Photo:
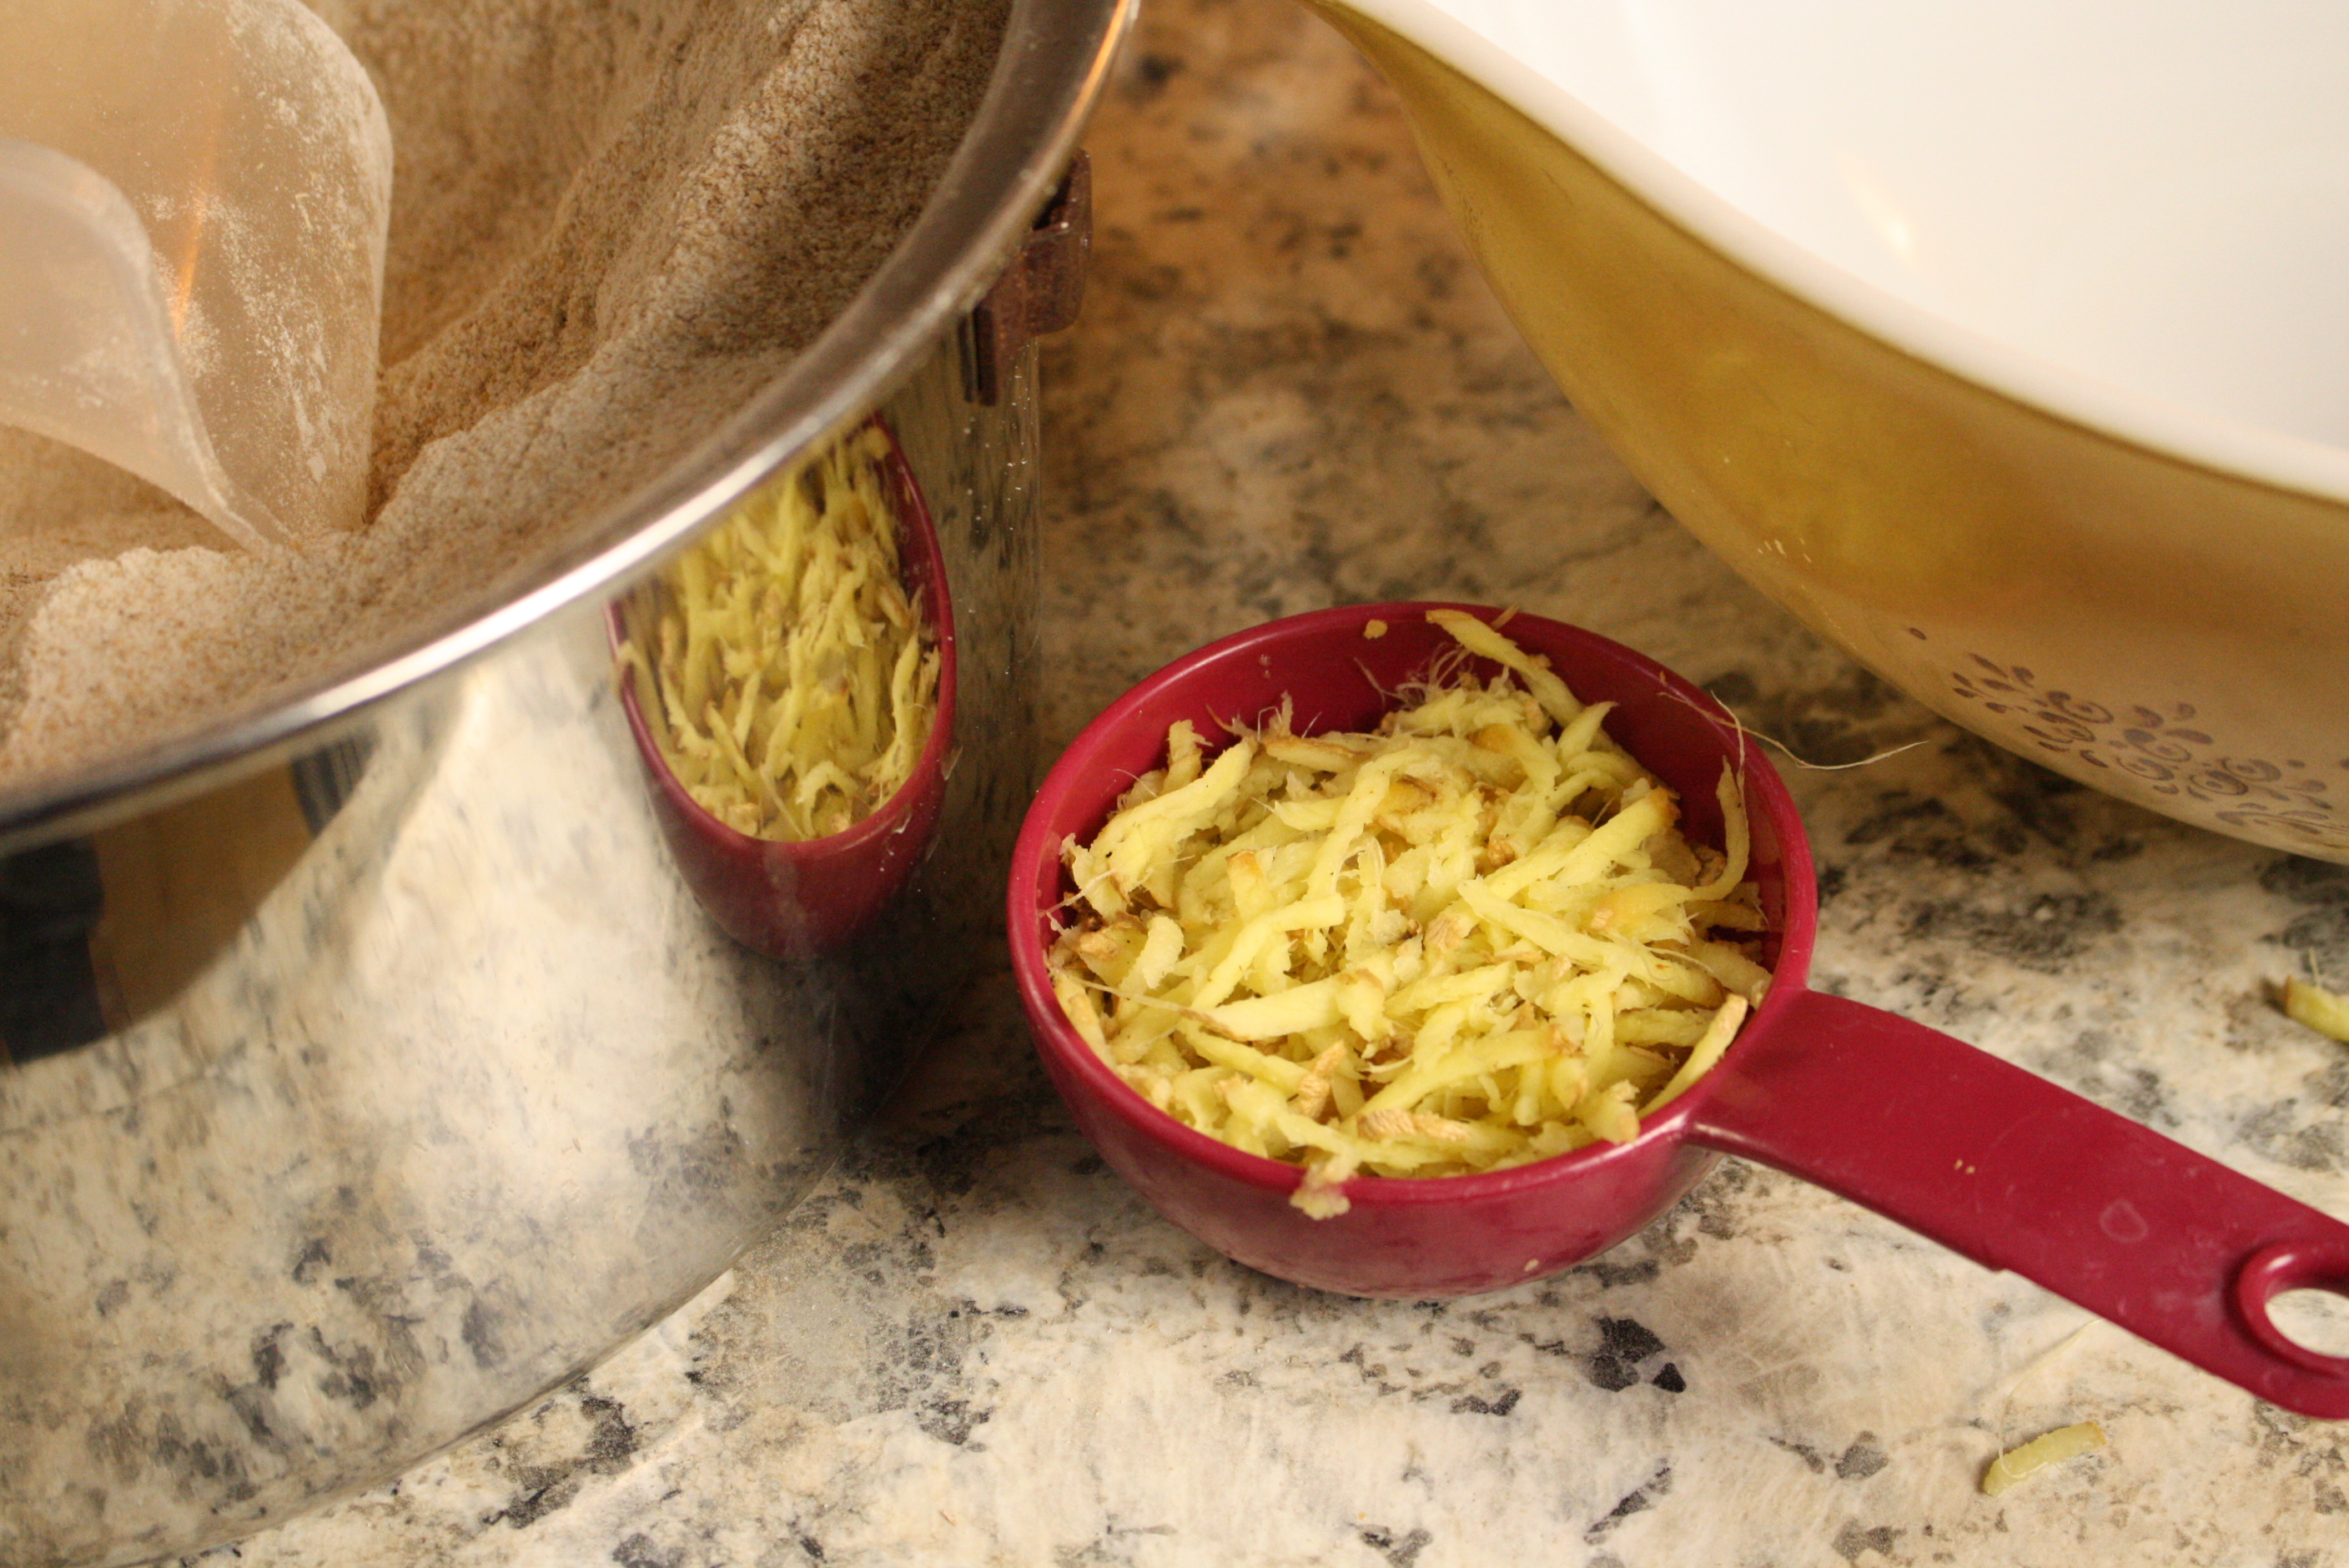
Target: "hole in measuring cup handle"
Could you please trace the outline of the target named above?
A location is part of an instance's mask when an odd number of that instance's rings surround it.
[[[2287,1336],[2271,1317],[2267,1306],[2277,1296],[2295,1290],[2317,1290],[2349,1300],[2349,1246],[2297,1241],[2271,1243],[2254,1254],[2237,1274],[2232,1290],[2236,1312],[2255,1339],[2272,1353],[2313,1372],[2349,1379],[2349,1357],[2310,1348]]]

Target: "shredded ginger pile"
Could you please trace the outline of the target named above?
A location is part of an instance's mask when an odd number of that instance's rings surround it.
[[[935,719],[941,661],[923,603],[904,586],[898,527],[880,466],[892,449],[882,430],[869,425],[749,499],[665,573],[657,584],[655,653],[649,663],[632,638],[622,655],[658,698],[647,714],[670,770],[705,810],[751,837],[802,841],[843,832],[881,807],[908,781]]]
[[[1766,923],[1746,873],[1747,822],[1734,775],[1720,779],[1726,852],[1687,841],[1673,795],[1605,734],[1609,704],[1581,705],[1554,674],[1484,622],[1456,612],[1431,613],[1457,645],[1509,672],[1489,681],[1434,676],[1371,733],[1294,734],[1285,709],[1212,758],[1187,722],[1169,730],[1166,767],[1140,779],[1092,843],[1062,846],[1075,884],[1074,916],[1049,954],[1055,992],[1072,1026],[1129,1085],[1179,1120],[1242,1149],[1303,1166],[1294,1202],[1317,1217],[1344,1212],[1350,1175],[1439,1176],[1499,1169],[1637,1134],[1640,1117],[1675,1099],[1718,1058],[1770,979],[1756,955]]]

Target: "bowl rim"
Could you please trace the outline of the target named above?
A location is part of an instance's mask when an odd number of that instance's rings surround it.
[[[2349,449],[2209,412],[2071,367],[1945,315],[1847,270],[1745,211],[1552,79],[1428,0],[1316,0],[1317,4],[1358,15],[1413,44],[1526,116],[1693,239],[1788,295],[1909,356],[2048,417],[2138,449],[2147,457],[2329,502],[2349,504]]]
[[[1046,824],[1062,799],[1084,794],[1089,756],[1111,737],[1127,734],[1157,695],[1226,661],[1258,658],[1294,642],[1357,634],[1369,621],[1394,622],[1441,608],[1553,628],[1632,671],[1659,677],[1660,688],[1716,727],[1745,733],[1725,708],[1693,683],[1640,652],[1572,623],[1461,601],[1404,601],[1343,605],[1278,618],[1219,638],[1166,665],[1123,693],[1081,730],[1050,769],[1017,835],[1008,881],[1007,933],[1014,979],[1039,1052],[1054,1072],[1070,1071],[1093,1094],[1094,1103],[1153,1142],[1230,1181],[1284,1198],[1304,1180],[1302,1168],[1227,1144],[1156,1108],[1130,1086],[1074,1031],[1051,991],[1041,934],[1066,897],[1040,902],[1046,877],[1065,894],[1066,873]],[[1774,821],[1792,826],[1779,845],[1785,913],[1771,986],[1718,1063],[1659,1113],[1641,1117],[1639,1134],[1623,1144],[1603,1142],[1496,1171],[1428,1177],[1350,1176],[1338,1185],[1352,1206],[1369,1210],[1485,1202],[1621,1162],[1646,1159],[1663,1145],[1684,1143],[1723,1077],[1721,1067],[1748,1047],[1806,988],[1817,923],[1814,861],[1789,789],[1757,746],[1744,751],[1748,802],[1759,797]]]

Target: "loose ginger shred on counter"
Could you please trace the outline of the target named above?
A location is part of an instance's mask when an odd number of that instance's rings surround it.
[[[1293,1202],[1317,1218],[1345,1212],[1349,1176],[1439,1176],[1511,1167],[1602,1140],[1622,1141],[1715,1063],[1770,981],[1756,954],[1767,926],[1747,872],[1747,820],[1736,777],[1725,768],[1718,787],[1727,841],[1722,851],[1687,841],[1674,796],[1604,733],[1610,704],[1582,705],[1547,668],[1484,622],[1457,611],[1430,612],[1462,652],[1370,733],[1295,734],[1286,706],[1214,756],[1188,722],[1171,727],[1165,767],[1139,779],[1091,844],[1064,843],[1075,915],[1050,952],[1053,988],[1072,1026],[1131,1087],[1176,1119],[1239,1148],[1304,1167]],[[1472,653],[1507,672],[1485,682],[1460,668]]]

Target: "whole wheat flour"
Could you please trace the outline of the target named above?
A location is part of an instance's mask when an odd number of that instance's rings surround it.
[[[556,552],[575,522],[663,469],[790,362],[867,278],[917,213],[979,101],[1000,39],[1006,0],[677,0],[647,6],[564,0],[310,0],[373,73],[394,127],[397,163],[368,526],[296,555],[214,549],[202,521],[148,486],[37,438],[0,430],[0,795],[264,707],[434,625]]]

